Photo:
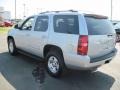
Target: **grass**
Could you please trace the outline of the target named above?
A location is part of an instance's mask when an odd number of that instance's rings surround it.
[[[0,27],[0,34],[3,34],[8,32],[11,27]]]

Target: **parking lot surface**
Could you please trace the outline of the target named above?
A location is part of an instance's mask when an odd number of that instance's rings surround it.
[[[120,90],[120,44],[117,44],[116,47],[118,50],[117,56],[108,64],[104,65],[101,67],[95,72],[91,74],[89,73],[84,73],[80,71],[71,70],[63,77],[59,79],[57,79],[50,77],[46,72],[44,77],[40,79],[45,79],[44,82],[45,83],[41,83],[41,87],[37,87],[40,85],[35,81],[35,79],[32,74],[33,70],[37,67],[37,63],[41,63],[34,59],[33,59],[21,54],[19,54],[16,56],[12,56],[8,53],[6,37],[6,34],[2,34],[4,35],[0,35],[0,90]],[[43,68],[42,66],[41,68]]]

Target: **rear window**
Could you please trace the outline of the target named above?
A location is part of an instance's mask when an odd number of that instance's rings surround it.
[[[72,34],[79,34],[79,29],[78,16],[76,15],[55,15],[54,18],[54,31],[59,33]]]
[[[87,25],[88,30],[88,34],[91,35],[104,35],[112,33],[114,33],[114,28],[113,30],[111,22],[107,19],[97,18],[89,17],[85,17]]]

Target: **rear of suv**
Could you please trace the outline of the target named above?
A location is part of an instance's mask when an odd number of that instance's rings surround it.
[[[86,14],[74,11],[56,11],[54,12],[46,12],[39,14],[41,15],[33,16],[28,18],[20,25],[16,25],[13,29],[9,31],[7,41],[8,39],[8,46],[9,52],[13,55],[14,55],[21,50],[31,55],[31,54],[37,57],[42,57],[46,64],[46,66],[48,73],[52,76],[57,77],[61,75],[67,68],[85,70],[94,70],[100,66],[111,61],[116,54],[115,43],[116,45],[116,35],[111,23],[108,19],[107,17],[99,15],[90,14]]]

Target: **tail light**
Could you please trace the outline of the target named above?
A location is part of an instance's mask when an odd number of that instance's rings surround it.
[[[88,36],[86,35],[80,35],[79,38],[78,44],[77,53],[80,55],[87,55],[88,51]]]

